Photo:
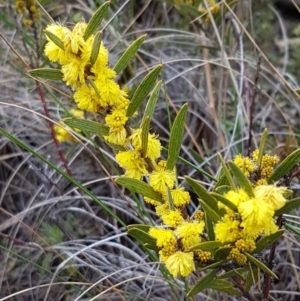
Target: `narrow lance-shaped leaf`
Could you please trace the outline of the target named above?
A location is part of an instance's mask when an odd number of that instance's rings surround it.
[[[145,118],[149,117],[150,121],[152,117],[156,107],[156,105],[160,91],[161,85],[162,85],[162,81],[159,81],[154,88],[151,94],[146,107],[142,121],[143,123]]]
[[[174,210],[174,206],[172,197],[171,192],[169,188],[170,187],[166,187],[166,191],[167,199],[169,206],[169,208],[171,211]]]
[[[253,197],[254,195],[253,189],[250,182],[242,171],[236,164],[231,161],[229,161],[228,164],[230,168],[231,171],[237,180],[241,188],[243,188],[248,195],[248,196]]]
[[[148,116],[142,123],[142,155],[145,159],[146,156],[148,145],[149,132],[150,124],[150,119]]]
[[[229,208],[235,212],[237,212],[237,208],[235,204],[234,204],[229,200],[223,196],[217,193],[212,192],[212,193],[209,194],[214,197],[217,200],[215,201],[221,202],[221,203]]]
[[[296,228],[289,224],[284,224],[284,227],[289,230],[296,234],[298,236],[300,236],[300,229],[298,228]]]
[[[294,209],[298,208],[300,205],[300,198],[297,198],[287,201],[285,205],[281,208],[276,211],[275,210],[275,215],[278,216],[282,214],[288,213]]]
[[[200,198],[214,211],[216,212],[219,217],[220,215],[220,209],[218,208],[217,201],[209,194],[205,188],[201,186],[198,182],[191,178],[186,176],[185,178],[187,182],[198,196]]]
[[[102,21],[104,17],[108,10],[109,4],[110,6],[110,1],[108,1],[106,2],[98,8],[98,10],[94,13],[92,17],[88,23],[87,27],[83,36],[83,38],[85,41],[92,35],[96,32]]]
[[[230,185],[232,189],[233,190],[237,190],[236,186],[231,175],[229,170],[228,169],[224,160],[220,153],[218,153],[218,156],[221,162],[224,174],[225,174],[229,184],[230,184]]]
[[[146,75],[145,77],[137,88],[131,100],[127,110],[127,117],[131,117],[137,110],[150,92],[153,88],[155,84],[156,79],[157,79],[162,68],[162,65],[159,65]]]
[[[166,169],[171,170],[173,170],[178,159],[179,154],[182,143],[183,136],[184,132],[184,128],[186,116],[188,109],[188,105],[186,104],[182,106],[176,117],[172,126],[169,141],[168,156],[166,165]]]
[[[128,234],[144,244],[146,244],[146,243],[155,247],[156,245],[156,239],[152,237],[146,232],[138,228],[132,228],[128,230]]]
[[[193,251],[196,250],[211,250],[216,249],[224,245],[225,244],[218,241],[205,241],[203,242],[202,242],[189,248],[189,250]]]
[[[277,231],[276,232],[271,234],[267,236],[262,237],[256,244],[256,248],[253,252],[253,253],[257,253],[260,252],[268,247],[281,237],[284,234],[285,230],[283,229],[281,229]]]
[[[65,124],[71,127],[71,128],[75,128],[80,130],[84,132],[89,132],[102,136],[108,135],[109,129],[109,127],[100,123],[94,121],[83,119],[78,119],[71,117],[70,118],[66,118],[63,120]]]
[[[128,64],[132,58],[133,58],[145,39],[147,35],[142,35],[142,36],[135,40],[126,50],[117,62],[113,69],[117,74],[125,68]]]
[[[199,282],[197,282],[195,286],[189,291],[187,295],[188,297],[192,297],[194,296],[209,286],[212,282],[216,275],[218,271],[219,270],[215,269],[210,272],[205,276],[201,278]]]
[[[64,50],[64,45],[62,40],[54,34],[52,32],[45,30],[44,31],[44,32],[50,40],[60,48],[60,49]]]
[[[255,271],[257,271],[257,268],[253,269],[252,268],[250,263],[248,261],[249,268],[249,272],[248,270],[245,286],[247,292],[250,291],[251,287],[255,284],[256,280],[255,282]]]
[[[214,235],[213,226],[212,222],[217,223],[220,219],[219,215],[204,201],[201,199],[199,199],[199,202],[204,210],[206,215],[205,216],[205,221],[207,230],[209,237],[209,239],[214,239]]]
[[[226,279],[233,276],[237,276],[241,278],[243,280],[242,274],[243,274],[248,271],[249,271],[249,267],[241,267],[243,268],[238,268],[230,270],[231,271],[226,272],[223,274],[218,276],[218,279]]]
[[[224,260],[215,261],[211,264],[209,264],[201,268],[200,270],[203,271],[214,269],[218,267],[223,265],[225,263],[229,261],[228,259],[222,259]]]
[[[259,260],[254,257],[248,253],[245,252],[244,254],[245,254],[249,261],[250,261],[255,264],[255,265],[266,273],[270,275],[272,277],[276,279],[278,279],[277,275],[272,271],[265,265]]]
[[[208,288],[216,290],[222,292],[224,292],[229,295],[242,296],[242,293],[234,288],[233,283],[229,282],[225,280],[215,279],[212,283],[208,285]]]
[[[272,176],[268,179],[268,183],[271,184],[279,180],[285,176],[288,172],[292,170],[296,164],[300,161],[300,149],[297,149],[285,158],[277,168]]]
[[[102,37],[102,31],[99,31],[95,36],[92,48],[91,56],[90,57],[90,61],[92,67],[95,63],[98,57],[101,45]]]
[[[32,69],[28,71],[29,74],[34,77],[37,77],[49,80],[57,80],[61,81],[63,78],[63,73],[60,71],[62,70],[51,68],[40,68],[36,69]]]
[[[120,185],[125,187],[132,192],[141,194],[142,195],[146,197],[148,197],[159,202],[162,202],[162,198],[159,192],[154,191],[152,187],[146,183],[136,179],[123,177],[120,177],[116,179],[116,183]]]

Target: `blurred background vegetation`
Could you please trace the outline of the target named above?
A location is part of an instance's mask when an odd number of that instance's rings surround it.
[[[103,41],[110,52],[110,65],[114,64],[130,43],[143,34],[147,37],[137,56],[118,78],[119,84],[129,87],[131,95],[149,68],[163,62],[163,87],[151,127],[158,133],[165,146],[169,135],[168,106],[173,116],[185,102],[190,104],[181,156],[214,176],[218,173],[217,151],[228,160],[238,153],[248,154],[249,148],[249,136],[253,137],[250,148],[257,146],[261,133],[266,126],[270,132],[267,150],[283,159],[300,144],[299,68],[300,64],[300,14],[295,5],[297,1],[238,0],[229,2],[232,12],[224,7],[215,17],[213,22],[205,23],[193,10],[170,1],[140,0],[113,0],[104,23]],[[169,286],[158,268],[158,264],[152,264],[146,251],[126,234],[126,230],[79,189],[46,164],[5,137],[0,137],[0,300],[184,300],[184,284],[178,280],[177,286]],[[94,12],[104,1],[67,1],[49,0],[39,1],[46,11],[36,6],[39,15],[35,18],[27,12],[21,14],[16,11],[16,1],[0,1],[1,62],[0,83],[0,126],[52,163],[63,169],[63,164],[49,131],[49,121],[57,122],[65,117],[60,102],[70,109],[75,107],[69,97],[70,91],[57,82],[48,82],[49,86],[43,86],[44,103],[34,80],[27,75],[27,70],[22,60],[31,68],[52,66],[43,55],[45,40],[43,29],[50,21],[45,11],[57,22],[70,25],[82,20],[88,21]],[[95,136],[94,143],[84,139],[79,143],[66,143],[59,146],[75,179],[85,186],[127,224],[159,221],[150,206],[115,185],[113,178],[121,172],[114,160],[110,149]],[[279,278],[272,286],[271,294],[275,300],[300,300],[299,254],[299,240],[296,235],[286,234],[278,247],[274,269]],[[209,188],[211,180],[180,162],[178,168],[180,175],[188,175],[199,180]],[[239,300],[208,291],[193,300]],[[299,221],[296,211],[285,219],[296,225]],[[299,185],[296,177],[292,187],[297,196]],[[191,212],[198,206],[196,197],[190,207]],[[49,112],[49,117],[45,113],[45,107]]]

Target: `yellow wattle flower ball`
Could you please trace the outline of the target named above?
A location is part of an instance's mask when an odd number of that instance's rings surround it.
[[[175,183],[176,177],[175,178],[175,173],[172,171],[167,170],[164,170],[160,171],[155,171],[150,174],[149,179],[149,183],[155,191],[157,191],[163,194],[167,193],[166,192],[166,187],[172,189]]]
[[[177,252],[168,257],[166,261],[165,262],[166,267],[173,277],[182,276],[182,277],[186,277],[192,273],[195,269],[194,261],[193,256],[193,252],[189,252],[187,253],[179,251],[177,251]]]
[[[285,187],[278,187],[271,185],[259,185],[254,188],[254,191],[255,197],[268,204],[272,206],[272,207],[275,211],[281,208],[286,204],[286,200],[284,196],[285,195],[289,192],[289,189]]]

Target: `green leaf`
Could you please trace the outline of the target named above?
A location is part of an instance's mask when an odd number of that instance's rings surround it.
[[[249,261],[251,261],[253,263],[259,268],[272,277],[276,279],[278,279],[277,275],[272,271],[265,265],[260,261],[248,253],[245,252],[244,254],[245,254]]]
[[[189,248],[190,251],[199,250],[211,250],[216,249],[224,245],[225,244],[218,241],[204,241],[206,242],[202,242]]]
[[[173,125],[171,129],[169,141],[168,158],[167,157],[166,169],[171,170],[173,170],[178,159],[179,154],[182,143],[182,140],[184,132],[184,126],[187,112],[188,108],[188,104],[184,104],[178,113],[174,121]]]
[[[229,278],[235,276],[239,276],[242,280],[243,278],[241,274],[245,273],[245,272],[249,271],[249,267],[240,267],[242,268],[237,268],[224,273],[225,274],[223,274],[219,276],[218,275],[218,279],[220,279]]]
[[[143,245],[145,244],[149,244],[147,245],[152,246],[156,249],[157,249],[156,244],[156,239],[152,237],[146,232],[138,228],[130,228],[132,229],[128,230],[128,234],[133,237],[138,241],[142,243]]]
[[[237,208],[236,205],[231,202],[231,201],[219,194],[214,192],[212,192],[209,194],[215,198],[215,199],[223,204],[235,212],[237,212]]]
[[[204,221],[205,219],[205,227],[207,232],[208,238],[208,239],[213,241],[214,239],[215,241],[214,225],[214,224],[208,213],[209,212],[205,212]]]
[[[131,117],[137,110],[150,92],[153,88],[155,84],[156,79],[157,79],[162,68],[162,65],[158,65],[160,66],[155,67],[152,71],[148,73],[140,84],[137,88],[131,100],[127,110],[127,117]]]
[[[267,236],[262,237],[256,244],[256,248],[255,249],[252,253],[256,253],[260,252],[272,244],[277,240],[283,235],[285,231],[284,229],[281,229],[277,231],[276,232],[271,234]]]
[[[36,69],[32,69],[28,71],[29,74],[34,77],[38,77],[49,80],[60,80],[60,82],[63,78],[63,73],[60,71],[62,70],[51,68],[40,68]]]
[[[194,296],[206,288],[210,287],[209,286],[212,282],[218,272],[218,270],[216,269],[210,272],[205,276],[200,279],[193,288],[189,291],[187,295],[188,297],[192,297]]]
[[[44,31],[44,32],[53,43],[57,45],[60,49],[64,50],[64,46],[63,41],[54,34],[52,32],[45,30]]]
[[[258,280],[255,276],[257,276],[257,273],[259,269],[257,268],[252,269],[251,266],[251,264],[249,264],[249,269],[246,280],[245,287],[247,292],[249,292],[251,288]]]
[[[296,235],[300,236],[300,232],[299,228],[296,228],[289,224],[284,224],[284,227],[289,230],[296,234]]]
[[[109,129],[109,127],[100,123],[94,121],[83,119],[78,119],[73,117],[69,117],[64,119],[63,118],[64,123],[72,128],[75,128],[80,130],[83,132],[89,132],[102,136],[108,135]]]
[[[245,175],[241,170],[234,162],[230,161],[228,163],[231,171],[237,180],[241,188],[243,188],[248,195],[250,197],[254,197],[254,193],[251,184]]]
[[[215,182],[214,190],[216,190],[221,186],[229,186],[230,188],[230,184],[225,173],[224,174],[224,170],[222,167],[218,177],[216,184]]]
[[[218,216],[221,216],[221,212],[219,208],[218,209],[217,201],[209,194],[205,188],[201,186],[198,182],[191,178],[186,176],[185,178],[187,182],[198,196],[200,198],[214,211],[216,212]]]
[[[88,38],[96,32],[102,21],[104,17],[108,10],[109,4],[110,6],[110,1],[108,1],[106,2],[98,8],[98,9],[93,15],[90,20],[84,33],[83,38],[85,41],[89,39]]]
[[[147,225],[143,224],[133,224],[126,226],[127,231],[131,230],[132,229],[138,229],[140,230],[148,233],[150,229],[152,226]]]
[[[276,211],[275,210],[275,215],[278,216],[283,214],[288,213],[294,209],[298,208],[300,205],[300,198],[297,198],[287,201],[285,205],[281,208]]]
[[[300,148],[299,148],[286,157],[277,168],[273,174],[268,180],[268,183],[271,184],[279,180],[285,176],[288,172],[292,170],[297,163],[299,162],[300,158]]]
[[[219,193],[217,194],[223,195],[230,191],[231,189],[231,187],[227,185],[224,185],[220,186],[216,187],[218,188],[214,188],[214,192]]]
[[[152,117],[156,107],[156,105],[160,91],[162,83],[162,81],[159,81],[154,88],[151,94],[149,99],[143,116],[142,122],[143,124],[144,119],[148,117],[149,117],[150,121]]]
[[[218,156],[220,161],[222,165],[222,169],[232,190],[236,191],[237,189],[232,177],[229,170],[228,169],[224,160],[220,153],[218,153]]]
[[[149,134],[150,122],[150,118],[148,117],[146,118],[145,118],[142,124],[142,135],[141,133],[142,139],[142,157],[145,158],[147,153],[148,143]]]
[[[153,190],[153,188],[149,185],[144,182],[141,181],[136,179],[124,177],[120,177],[116,179],[116,183],[120,185],[125,187],[132,192],[141,194],[142,195],[146,197],[148,197],[155,201],[162,202],[162,198],[161,194]]]
[[[113,69],[118,74],[128,65],[129,61],[133,58],[140,47],[144,41],[147,35],[142,35],[142,36],[135,40],[126,50],[119,59],[117,63],[115,65]]]
[[[218,261],[222,260],[227,259],[227,258],[229,254],[232,249],[232,247],[228,246],[223,246],[225,247],[221,247],[217,250],[216,251],[214,255],[214,258],[217,262]]]
[[[224,292],[230,295],[242,296],[242,293],[234,288],[234,284],[225,280],[216,279],[210,284],[209,284],[207,288],[213,289],[222,292]]]
[[[102,37],[102,31],[99,31],[95,36],[92,48],[91,56],[90,57],[90,61],[92,67],[95,63],[98,57],[101,45]]]
[[[199,199],[199,202],[203,208],[205,212],[211,221],[207,220],[206,221],[206,228],[208,228],[207,231],[209,231],[210,235],[209,239],[210,238],[211,240],[213,233],[213,225],[211,222],[217,223],[220,219],[220,217],[206,202],[201,199]]]
[[[208,270],[210,269],[213,269],[222,265],[227,262],[229,261],[226,259],[222,259],[224,260],[216,261],[215,262],[204,267],[199,270],[203,271]]]

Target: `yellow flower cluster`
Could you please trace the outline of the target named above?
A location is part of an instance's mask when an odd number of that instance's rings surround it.
[[[108,52],[103,43],[101,42],[100,49],[96,58],[92,63],[91,56],[94,45],[95,37],[93,34],[85,40],[84,34],[87,27],[87,23],[81,22],[76,24],[72,30],[59,24],[52,24],[48,25],[45,31],[47,35],[47,43],[45,47],[45,53],[49,60],[60,64],[63,75],[63,79],[74,91],[74,99],[79,109],[99,113],[106,113],[105,121],[109,128],[109,134],[105,137],[108,142],[119,145],[125,146],[127,142],[127,132],[125,126],[128,119],[126,114],[129,103],[127,93],[115,82],[116,72],[108,67]],[[54,35],[60,42],[50,38],[50,34]]]
[[[160,185],[165,194],[164,182],[160,183],[163,177],[162,174],[167,173],[160,163],[156,165],[156,161],[161,155],[161,145],[156,135],[148,133],[147,149],[143,152],[142,139],[142,129],[131,129],[128,124],[129,118],[127,115],[127,110],[130,102],[125,89],[122,90],[115,80],[116,74],[108,65],[108,52],[102,41],[96,58],[93,51],[98,48],[94,45],[96,40],[94,35],[85,38],[87,24],[83,22],[76,24],[72,30],[59,24],[52,24],[48,25],[45,31],[47,38],[47,43],[45,47],[45,53],[49,60],[60,64],[64,82],[72,88],[74,92],[74,99],[79,109],[104,115],[105,124],[109,127],[108,135],[104,136],[107,142],[116,145],[126,148],[115,156],[119,166],[126,169],[125,176],[133,178],[140,179],[154,170],[150,180],[155,188]],[[58,140],[62,142],[71,138],[59,127],[55,127],[57,134]],[[175,198],[178,204],[185,204],[186,200],[182,200],[182,193],[179,192]],[[173,186],[175,180],[175,176],[172,172],[172,183],[166,178],[167,183]],[[176,190],[171,193],[176,194]]]
[[[283,207],[286,202],[285,195],[290,191],[285,187],[278,187],[270,185],[259,185],[254,188],[254,197],[251,198],[241,189],[237,191],[230,191],[224,195],[229,201],[237,207],[237,213],[222,204],[218,207],[225,208],[226,212],[222,219],[214,227],[216,240],[226,243],[233,243],[235,247],[232,250],[229,257],[236,260],[240,264],[246,260],[246,257],[242,256],[241,252],[252,252],[255,248],[255,240],[261,235],[265,235],[267,236],[277,231],[278,227],[274,222],[274,217],[275,211]]]
[[[239,154],[234,158],[234,162],[243,172],[247,177],[255,176],[252,180],[254,180],[256,185],[263,185],[267,184],[267,179],[272,175],[274,171],[274,167],[279,163],[279,157],[276,155],[272,156],[267,154],[263,154],[260,166],[260,168],[258,162],[259,150],[257,149],[253,151],[252,158]]]
[[[195,265],[194,263],[195,259],[204,262],[210,259],[210,252],[199,251],[191,251],[190,248],[200,243],[201,239],[200,235],[204,232],[204,221],[199,222],[192,220],[186,222],[178,211],[171,211],[168,215],[174,214],[174,219],[170,218],[170,220],[176,220],[176,223],[168,222],[167,225],[172,225],[172,228],[168,229],[163,229],[154,227],[149,229],[149,235],[156,239],[156,244],[160,249],[159,253],[161,262],[165,263],[168,270],[174,277],[181,276],[186,277],[195,270]],[[164,223],[167,218],[163,215],[162,219]]]
[[[40,17],[40,13],[38,9],[35,4],[35,0],[17,0],[16,3],[16,8],[17,12],[24,15],[27,11],[29,15],[29,17],[28,18],[24,18],[23,20],[23,24],[26,26],[31,26],[33,25],[33,21],[39,19]]]

